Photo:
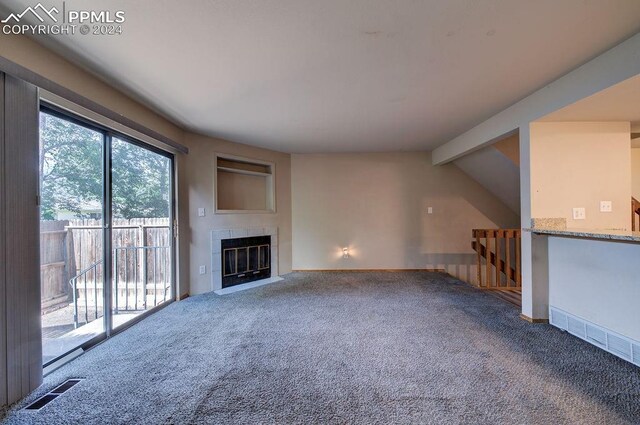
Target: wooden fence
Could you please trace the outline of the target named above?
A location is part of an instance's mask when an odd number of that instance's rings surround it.
[[[74,276],[77,269],[73,240],[66,229],[69,221],[41,221],[40,230],[41,287],[41,304],[43,312],[57,309],[61,304],[68,303],[70,292],[68,283],[70,278]]]
[[[72,294],[69,280],[81,272],[102,260],[102,226],[99,220],[87,219],[85,220],[41,221],[40,249],[41,259],[41,291],[43,312],[51,311],[69,304]],[[152,284],[169,281],[171,272],[170,249],[129,250],[125,248],[142,247],[161,247],[170,245],[170,230],[168,218],[146,218],[144,219],[114,219],[112,225],[112,244],[114,255],[121,257],[115,261],[118,280],[124,283],[138,279],[143,275],[148,276],[147,283]],[[97,280],[102,281],[102,268],[98,268]]]

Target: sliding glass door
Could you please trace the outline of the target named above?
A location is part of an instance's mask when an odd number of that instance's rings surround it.
[[[45,364],[78,347],[105,332],[103,294],[104,264],[103,259],[104,195],[104,133],[43,111],[40,116],[40,220],[41,301],[43,350],[43,360]]]
[[[40,119],[41,288],[42,300],[43,360],[45,366],[72,352],[101,340],[141,315],[174,299],[173,176],[173,157],[169,154],[55,108],[42,106]]]
[[[113,317],[113,327],[117,328],[139,315],[171,299],[173,294],[172,273],[173,256],[171,247],[172,233],[172,180],[171,176],[172,162],[169,157],[114,136],[111,143],[111,210],[112,258],[114,266],[112,279]]]

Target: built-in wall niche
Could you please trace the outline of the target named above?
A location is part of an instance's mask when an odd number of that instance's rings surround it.
[[[216,154],[215,206],[216,213],[254,213],[258,212],[269,213],[275,212],[275,189],[274,185],[275,169],[275,164],[270,162],[222,154]]]

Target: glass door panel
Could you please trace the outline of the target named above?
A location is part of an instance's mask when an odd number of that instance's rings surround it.
[[[46,364],[104,333],[103,221],[103,154],[104,134],[53,114],[40,112],[40,200],[41,210],[40,233],[41,283],[41,312],[43,347],[43,363]]]
[[[111,140],[111,191],[112,201],[111,234],[113,271],[111,291],[113,312],[112,323],[114,329],[139,315],[165,302],[173,300],[172,203],[172,160],[168,157],[114,136]]]

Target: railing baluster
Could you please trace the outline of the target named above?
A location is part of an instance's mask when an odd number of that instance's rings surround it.
[[[85,310],[85,324],[87,324],[89,323],[88,318],[89,317],[88,312],[88,300],[87,281],[87,276],[85,273],[84,278],[84,286],[85,294],[84,292]]]
[[[125,306],[123,310],[128,311],[129,301],[129,293],[128,289],[129,285],[128,260],[128,249],[124,248],[125,259],[124,266],[125,274],[124,279],[125,277]]]
[[[77,277],[73,277],[73,292],[74,314],[74,328],[77,329],[78,327],[78,304],[77,283]]]
[[[118,291],[119,276],[118,261],[118,255],[119,249],[117,248],[115,249],[114,250],[114,292],[115,300],[113,312],[116,314],[118,313],[118,304],[119,300]]]
[[[157,249],[152,249],[153,255],[153,260],[154,258],[153,265],[153,282],[154,302],[154,306],[157,306],[157,284],[156,280],[157,274],[156,276],[157,260]]]
[[[477,284],[479,287],[482,286],[482,279],[481,256],[481,245],[480,241],[479,230],[475,229],[473,231],[473,235],[475,238],[476,249],[477,255]]]
[[[167,294],[168,283],[170,278],[169,279],[169,274],[167,264],[168,255],[167,254],[166,250],[167,249],[163,250],[163,254],[164,260],[163,258],[162,264],[164,265],[163,280],[163,289],[164,287],[163,296],[163,302],[166,302]]]
[[[511,288],[511,257],[510,246],[511,230],[505,230],[505,253],[506,267],[505,271],[506,277],[506,284],[507,288]]]
[[[146,312],[147,306],[147,296],[148,274],[148,253],[144,246],[142,250],[144,260],[142,265],[143,269],[143,308]]]
[[[485,241],[484,240],[485,254],[486,256],[487,248],[487,232],[482,230],[481,237],[484,237]],[[485,266],[484,276],[482,276],[482,285],[480,286],[487,286],[485,285],[487,277],[486,272],[486,263]],[[488,260],[485,256],[485,261],[489,261]]]
[[[140,249],[143,254],[147,271],[142,291],[144,310],[148,309],[147,294],[147,285],[150,277],[153,281],[153,301],[154,307],[158,305],[158,283],[163,291],[161,303],[167,301],[168,292],[171,288],[171,273],[169,272],[170,246],[159,246],[139,247],[114,247],[113,264],[113,277],[112,283],[107,282],[103,283],[103,292],[106,284],[112,285],[115,293],[111,295],[114,299],[113,314],[117,314],[121,309],[130,310],[129,295],[129,251],[133,251],[135,268],[133,277],[135,284],[135,310],[138,309],[138,288],[140,275],[144,274],[139,270],[140,261],[137,256]],[[98,286],[99,282],[98,276],[99,268],[104,262],[98,261],[82,271],[69,280],[73,293],[73,319],[75,328],[80,327],[80,304],[81,300],[79,296],[78,283],[79,279],[83,280],[81,285],[84,289],[84,310],[85,324],[89,324],[89,316],[94,316],[94,321],[104,314],[104,307],[102,314],[99,310]],[[120,286],[121,250],[124,250],[124,276],[125,290],[124,307],[120,306],[121,297],[119,295]],[[93,279],[93,306],[95,310],[92,315],[89,311],[89,296],[88,291],[90,284],[88,279]],[[153,275],[149,276],[148,269],[150,260],[149,250],[151,250],[153,258]],[[481,234],[478,233],[478,242]]]
[[[491,278],[491,262],[490,258],[491,252],[490,235],[490,231],[487,231],[485,239],[486,241],[486,256],[485,260],[486,268],[486,283],[487,283],[486,287],[489,288],[491,284],[490,283],[492,279]]]
[[[472,229],[473,245],[476,251],[477,265],[477,286],[482,289],[517,290],[521,289],[521,229]],[[483,268],[483,258],[485,262]]]
[[[138,275],[139,273],[142,287],[142,302],[143,310],[146,310],[145,306],[146,294],[147,276],[146,272],[147,262],[146,252],[145,248],[146,244],[146,230],[143,225],[140,225],[138,229],[138,247],[135,248],[136,262],[136,271],[137,275],[136,280],[136,310],[138,310]],[[140,272],[139,267],[143,267]]]
[[[139,275],[138,270],[139,266],[138,249],[134,248],[133,252],[134,256],[134,265],[135,263],[134,272],[134,283],[135,281],[134,290],[134,311],[138,309],[138,295]]]
[[[94,287],[94,305],[95,309],[94,320],[98,320],[98,308],[97,281],[97,265],[94,269],[93,275]]]
[[[500,288],[501,284],[501,276],[500,263],[501,259],[500,252],[500,243],[501,233],[499,229],[496,233],[495,246],[495,269],[496,273],[495,280],[495,284],[496,288]]]
[[[517,287],[521,287],[521,237],[520,230],[517,230],[516,233],[517,237],[515,242],[516,246],[516,285]]]

